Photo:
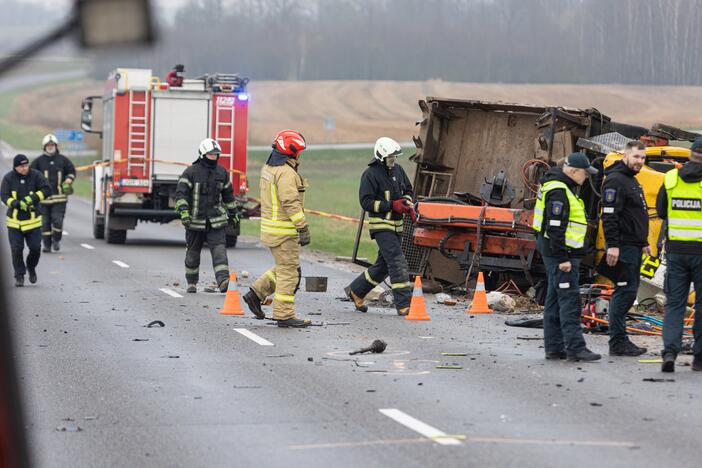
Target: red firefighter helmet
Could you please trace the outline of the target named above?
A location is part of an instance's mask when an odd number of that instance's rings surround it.
[[[283,130],[276,135],[272,147],[283,154],[297,158],[300,152],[306,149],[306,142],[302,134],[293,130]]]

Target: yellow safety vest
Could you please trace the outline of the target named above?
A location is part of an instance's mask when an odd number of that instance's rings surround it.
[[[532,228],[538,232],[541,232],[544,217],[545,201],[547,193],[555,189],[564,189],[568,199],[569,205],[569,217],[565,235],[566,246],[577,249],[584,247],[587,230],[587,220],[585,213],[584,202],[572,192],[566,184],[560,181],[551,180],[546,182],[541,186],[537,195],[537,201],[534,211]],[[545,231],[543,236],[548,237]]]
[[[702,181],[689,183],[681,179],[678,174],[678,169],[673,169],[665,174],[664,183],[667,195],[668,239],[676,241],[702,242]]]

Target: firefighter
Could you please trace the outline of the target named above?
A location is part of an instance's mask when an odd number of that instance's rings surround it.
[[[647,206],[642,188],[635,176],[640,172],[646,159],[645,146],[641,141],[630,141],[625,146],[623,158],[615,163],[604,172],[606,176],[602,189],[602,222],[606,246],[606,262],[611,268],[619,263],[617,269],[620,273],[616,279],[616,286],[610,303],[609,316],[609,354],[615,356],[637,356],[645,353],[647,349],[636,345],[627,338],[626,327],[626,316],[635,301],[639,287],[642,252],[650,256],[651,250],[648,244],[648,235],[649,219]]]
[[[24,276],[28,271],[30,283],[37,283],[36,269],[41,253],[41,229],[42,223],[41,216],[38,212],[38,204],[50,195],[51,190],[47,181],[41,173],[30,168],[29,161],[25,155],[17,154],[13,162],[13,169],[5,175],[0,186],[0,198],[4,204],[8,206],[7,217],[8,238],[10,243],[16,288],[24,286]],[[30,250],[25,263],[23,256],[25,242]]]
[[[226,247],[226,226],[230,220],[238,224],[239,216],[229,175],[225,169],[217,163],[222,150],[215,140],[206,138],[199,145],[199,158],[183,172],[177,183],[175,208],[186,231],[185,275],[188,293],[196,293],[199,276],[200,254],[204,241],[208,243],[210,249],[216,281],[220,292],[226,292],[229,284],[229,270]]]
[[[674,372],[676,356],[681,352],[684,316],[690,291],[690,282],[694,284],[695,292],[695,311],[702,311],[702,251],[702,137],[698,137],[693,143],[689,161],[679,169],[672,169],[665,174],[664,183],[657,196],[656,209],[659,216],[667,221],[667,236],[665,246],[666,270],[664,289],[666,297],[663,331],[662,372]],[[702,372],[702,314],[696,313],[694,323],[693,370]]]
[[[51,252],[53,246],[53,251],[59,251],[63,232],[63,223],[66,211],[68,198],[73,192],[73,185],[76,175],[75,167],[70,159],[59,153],[58,140],[53,134],[47,134],[42,141],[43,154],[31,162],[31,168],[40,171],[48,181],[51,191],[51,195],[41,202],[39,206],[42,217],[42,224],[43,252]]]
[[[253,285],[243,297],[252,313],[259,319],[266,318],[260,304],[269,296],[273,294],[273,318],[280,327],[305,328],[312,322],[297,317],[295,311],[295,295],[299,287],[301,275],[300,260],[300,247],[308,245],[311,241],[309,229],[304,211],[304,195],[307,185],[298,172],[300,154],[306,147],[306,141],[299,132],[292,130],[283,130],[275,137],[270,155],[261,172],[260,188],[261,192],[261,242],[269,248],[274,258],[275,266],[266,271]]]
[[[579,288],[579,265],[586,252],[587,221],[583,201],[575,194],[576,190],[592,174],[596,174],[597,170],[591,166],[586,155],[582,153],[572,153],[566,159],[563,167],[552,167],[542,178],[534,210],[533,227],[537,233],[537,248],[541,255],[546,269],[548,286],[544,310],[544,337],[545,357],[550,360],[567,359],[571,361],[591,361],[600,360],[601,356],[589,350],[586,346],[581,326],[581,306]]]
[[[166,80],[170,87],[182,87],[184,79],[184,65],[178,63],[167,75]]]
[[[401,236],[403,228],[403,216],[406,212],[414,223],[416,216],[412,202],[413,197],[412,186],[403,168],[396,163],[396,158],[402,154],[401,146],[391,138],[381,137],[376,142],[374,148],[374,157],[361,177],[359,196],[361,206],[369,215],[370,237],[376,241],[379,251],[375,263],[345,288],[346,294],[353,302],[357,311],[367,312],[368,308],[364,303],[365,296],[389,276],[395,304],[398,315],[408,315],[412,291],[412,286],[409,280],[408,265],[401,247]]]

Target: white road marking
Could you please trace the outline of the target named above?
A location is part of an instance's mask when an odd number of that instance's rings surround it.
[[[381,413],[410,429],[428,438],[433,440],[437,443],[443,445],[462,445],[462,442],[431,426],[410,416],[398,409],[390,408],[388,409],[378,409]]]
[[[63,231],[62,234],[62,235],[66,236],[69,236],[69,233],[67,231]]]
[[[84,248],[85,248],[89,250],[93,250],[96,248],[90,245],[85,243],[81,243],[83,244],[79,244]]]
[[[274,346],[273,343],[259,336],[247,329],[243,328],[236,328],[233,330],[248,338],[260,345],[265,346]]]
[[[176,292],[170,289],[166,288],[160,288],[159,290],[166,294],[175,298],[182,298],[183,296]]]
[[[129,268],[129,265],[121,261],[117,260],[113,260],[112,262],[118,266],[122,268]]]

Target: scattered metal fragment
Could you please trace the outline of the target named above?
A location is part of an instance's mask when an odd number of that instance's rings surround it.
[[[458,370],[463,369],[463,366],[455,365],[438,365],[434,367],[437,369],[453,369]]]
[[[380,340],[374,340],[371,346],[366,347],[350,352],[349,355],[353,355],[358,354],[369,352],[376,353],[381,353],[386,350],[387,345],[384,341]]]
[[[97,420],[98,418],[98,416],[85,416],[83,419],[87,421],[93,420]]]
[[[294,354],[290,353],[285,353],[287,354],[273,355],[267,355],[264,357],[271,358],[281,358],[290,357],[294,357]]]
[[[597,407],[602,407],[603,405],[603,404],[595,402],[590,402],[590,406]]]
[[[455,352],[442,352],[441,355],[443,356],[456,357],[460,357],[467,356],[467,353]]]
[[[147,328],[151,328],[157,326],[163,328],[161,327],[165,327],[165,323],[159,320],[155,320],[146,325]]]
[[[60,426],[56,427],[56,431],[61,432],[79,432],[84,430],[80,427],[76,425],[70,425],[68,426]]]
[[[136,338],[131,341],[138,342],[145,342],[149,341],[149,339],[137,338]]]
[[[320,316],[323,314],[320,312],[310,312],[306,315]]]
[[[349,325],[352,323],[348,322],[324,322],[324,325]]]
[[[543,337],[539,337],[523,336],[518,336],[517,339],[520,340],[534,341],[543,340]]]
[[[654,378],[643,378],[642,381],[647,382],[675,382],[675,379]]]

